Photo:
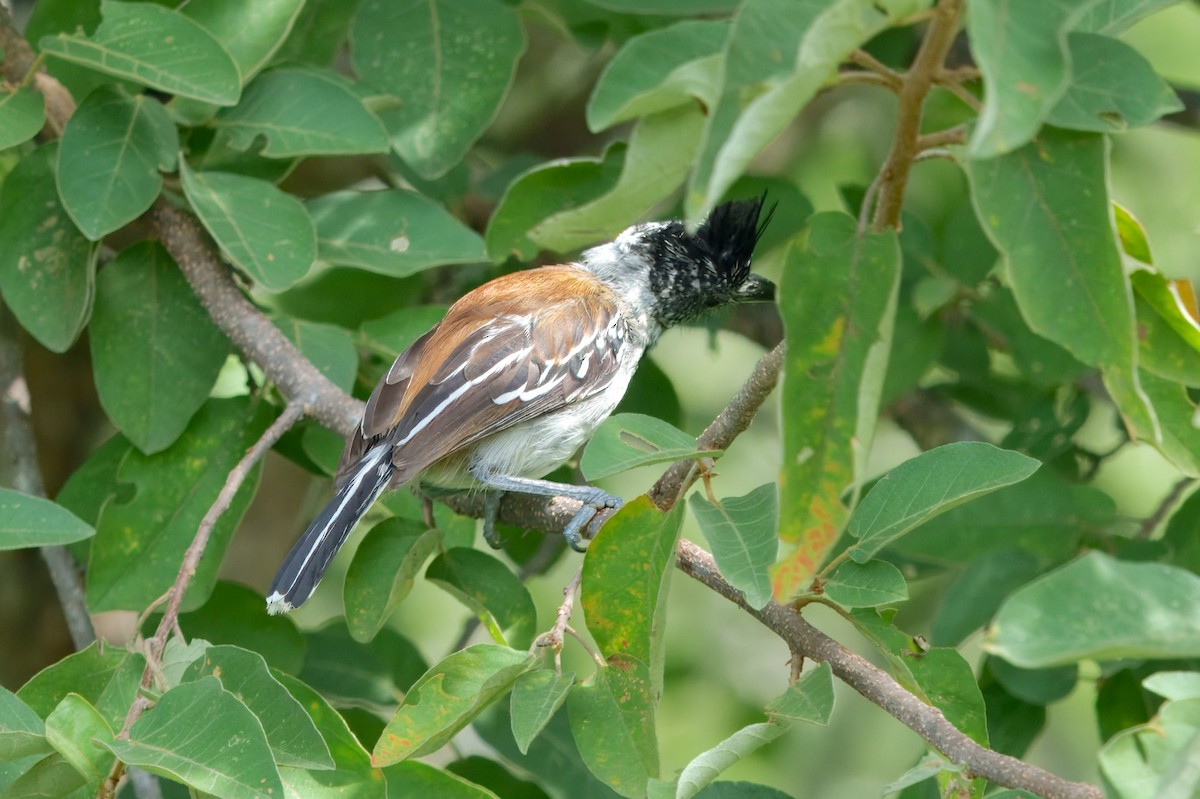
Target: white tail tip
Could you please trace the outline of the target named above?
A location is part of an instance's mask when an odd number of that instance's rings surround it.
[[[276,591],[266,598],[267,608],[268,615],[279,615],[287,613],[294,609],[293,605],[285,599],[283,595]]]

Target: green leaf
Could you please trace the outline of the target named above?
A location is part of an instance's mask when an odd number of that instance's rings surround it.
[[[388,315],[363,322],[360,331],[372,346],[378,347],[390,358],[405,350],[422,335],[442,321],[449,307],[442,305],[421,305],[404,307]]]
[[[661,693],[663,668],[665,612],[677,540],[683,517],[683,504],[679,503],[668,513],[662,513],[643,495],[628,503],[604,525],[590,545],[583,566],[581,598],[588,629],[606,659],[621,653],[648,667],[655,697]]]
[[[421,654],[410,641],[391,629],[384,627],[368,645],[353,640],[341,622],[337,621],[306,635],[307,651],[303,669],[299,676],[303,681],[340,705],[375,706],[388,706],[396,701],[396,697],[406,693],[428,668]]]
[[[1100,0],[1086,4],[1087,8],[1075,21],[1073,26],[1076,30],[1114,35],[1122,33],[1142,18],[1175,4],[1175,0]]]
[[[186,16],[196,22],[220,42],[237,65],[242,86],[251,80],[269,61],[291,31],[305,4],[303,0],[261,0],[249,5],[227,0],[190,0],[179,9]]]
[[[324,67],[330,67],[344,47],[350,27],[359,4],[342,0],[305,0],[300,16],[291,32],[273,59],[274,63],[301,63]]]
[[[353,59],[356,73],[365,81],[403,100],[401,107],[383,114],[395,150],[422,178],[435,179],[459,162],[495,116],[515,74],[516,64],[525,47],[525,37],[516,9],[493,0],[408,0],[398,3],[387,0],[364,0],[356,16],[353,31]]]
[[[972,667],[958,651],[948,648],[930,648],[921,641],[899,630],[886,621],[874,610],[859,610],[852,613],[859,631],[875,644],[886,659],[894,676],[907,689],[942,711],[948,721],[979,744],[987,746],[988,740],[984,701]]]
[[[731,766],[787,732],[796,720],[823,725],[827,724],[833,708],[834,699],[831,668],[823,663],[801,675],[800,679],[789,687],[785,694],[772,701],[768,708],[769,722],[748,725],[727,738],[715,747],[697,756],[683,768],[678,778],[675,799],[690,799],[698,794]]]
[[[555,714],[539,736],[531,742],[527,755],[520,752],[514,739],[508,707],[499,703],[475,720],[473,728],[490,745],[515,767],[533,776],[551,796],[568,796],[574,799],[614,799],[617,795],[590,772],[581,757],[571,731],[567,713],[564,709]]]
[[[967,163],[973,198],[981,223],[1003,255],[1006,272],[1021,311],[1033,331],[1061,345],[1086,364],[1102,368],[1105,384],[1121,411],[1138,431],[1153,442],[1159,437],[1154,412],[1141,389],[1136,372],[1137,342],[1132,295],[1117,246],[1107,188],[1107,145],[1103,136],[1047,129],[1037,141],[1005,156]]]
[[[64,206],[81,231],[93,242],[133,221],[151,206],[162,188],[163,180],[161,173],[175,168],[179,143],[175,127],[159,102],[144,95],[131,96],[118,86],[106,85],[95,90],[85,98],[66,125],[59,149],[57,170],[58,188]]]
[[[527,648],[532,641],[537,621],[537,612],[532,598],[522,582],[511,570],[493,556],[474,549],[457,547],[446,550],[430,564],[426,571],[425,578],[438,585],[460,601],[476,614],[494,640],[499,644],[516,648]]]
[[[12,90],[0,89],[0,150],[7,149],[30,139],[40,131],[45,123],[45,109],[43,96],[38,92],[29,88],[17,88]]]
[[[1182,797],[1194,795],[1196,789],[1194,764],[1200,755],[1200,699],[1185,699],[1164,704],[1153,722],[1120,732],[1106,743],[1099,753],[1099,764],[1106,781],[1116,789],[1121,797]]]
[[[239,175],[219,172],[193,172],[184,162],[181,167],[182,184],[189,202],[226,257],[269,291],[283,291],[307,275],[317,255],[316,232],[303,204],[299,200],[264,181]]]
[[[287,674],[273,674],[303,707],[328,747],[334,763],[333,770],[305,770],[285,766],[280,768],[280,776],[288,795],[303,797],[341,797],[345,799],[383,799],[386,795],[385,781],[381,772],[371,766],[369,754],[349,728],[343,716],[329,704],[324,697],[312,688]]]
[[[367,109],[343,79],[331,73],[295,68],[278,68],[262,74],[247,87],[241,102],[232,108],[222,110],[214,123],[228,138],[229,146],[239,150],[248,150],[260,136],[267,139],[261,155],[279,159],[315,155],[347,155],[385,152],[388,146],[386,135],[379,119]]]
[[[173,584],[185,551],[230,472],[268,424],[264,407],[252,408],[246,398],[209,400],[197,413],[178,442],[152,457],[131,450],[118,469],[118,480],[133,488],[120,498],[109,501],[101,512],[88,566],[87,593],[89,608],[94,612],[112,609],[145,609]],[[184,601],[185,610],[200,605],[212,589],[225,547],[256,489],[258,469],[254,469],[212,531],[205,558],[201,561]]]
[[[1094,3],[1089,0],[1049,0],[1043,3],[1031,4],[1006,0],[982,0],[973,4],[966,23],[974,55],[984,78],[985,102],[968,146],[969,156],[980,160],[1015,150],[1033,139],[1046,117],[1068,89],[1071,66],[1066,35],[1076,19]]]
[[[960,442],[930,450],[894,468],[878,481],[853,514],[848,525],[848,532],[860,541],[850,549],[851,558],[864,564],[889,544],[926,520],[975,498],[1025,479],[1041,466],[1039,462],[1022,454],[979,442]]]
[[[9,761],[28,756],[50,752],[52,748],[45,736],[45,731],[42,719],[15,694],[0,686],[0,761]]]
[[[741,497],[727,498],[714,505],[699,493],[690,494],[689,505],[710,545],[719,570],[732,585],[744,593],[748,603],[757,610],[763,607],[772,599],[772,589],[768,569],[775,561],[778,549],[776,533],[778,521],[778,494],[776,485],[771,483],[759,487]]]
[[[1049,668],[1027,669],[1016,666],[1001,658],[989,657],[986,662],[987,669],[997,682],[1011,695],[1025,702],[1032,704],[1045,706],[1065,698],[1074,690],[1078,682],[1079,670],[1077,664],[1071,664]]]
[[[1183,475],[1194,477],[1200,476],[1200,432],[1195,423],[1197,406],[1190,397],[1187,388],[1177,382],[1142,371],[1139,375],[1143,390],[1155,409],[1160,426],[1161,438],[1158,448]]]
[[[723,84],[715,104],[708,110],[706,131],[684,203],[688,219],[695,223],[712,208],[765,147],[784,131],[830,78],[850,53],[899,20],[924,9],[927,4],[921,0],[750,0],[741,4],[725,46]]]
[[[725,20],[681,21],[661,29],[650,30],[627,41],[608,63],[593,88],[587,107],[588,127],[598,132],[619,122],[699,101],[710,107],[715,103],[722,63],[721,52],[731,27]]]
[[[334,764],[328,748],[302,706],[269,671],[266,662],[259,653],[233,646],[211,646],[204,653],[203,657],[194,661],[183,674],[182,683],[195,682],[209,675],[217,677],[225,690],[237,697],[260,721],[276,764],[318,770],[334,768]]]
[[[457,775],[424,763],[413,761],[405,761],[388,767],[383,771],[387,781],[388,796],[400,799],[404,797],[421,797],[431,799],[498,799],[496,794]]]
[[[419,522],[394,516],[381,522],[368,531],[362,540],[347,571],[344,587],[346,619],[351,635],[358,641],[365,643],[373,639],[399,604],[409,593],[420,570],[441,545],[442,533]]]
[[[1001,549],[983,555],[969,564],[947,588],[931,627],[931,642],[936,646],[956,647],[990,620],[1006,597],[1044,569],[1033,554],[1019,549]]]
[[[205,403],[230,349],[229,342],[204,310],[169,254],[160,243],[147,241],[128,248],[102,270],[98,278],[96,303],[89,341],[99,401],[113,424],[145,454],[163,451],[179,438],[198,409]]]
[[[531,743],[543,730],[566,700],[569,690],[575,681],[573,672],[558,673],[549,669],[541,669],[523,674],[515,683],[511,694],[510,707],[512,734],[518,748],[522,754],[527,754]]]
[[[96,790],[108,776],[113,765],[113,756],[105,747],[113,741],[114,733],[101,714],[82,697],[73,693],[67,695],[46,718],[46,738],[54,748],[84,779],[84,785]]]
[[[631,224],[640,220],[681,185],[691,167],[703,128],[704,114],[698,106],[686,106],[656,113],[641,120],[631,134],[621,175],[609,191],[581,206],[556,213],[529,230],[528,237],[545,249],[562,252],[601,240],[611,239]]]
[[[581,458],[580,469],[587,480],[594,481],[640,466],[677,461],[685,458],[718,457],[722,454],[720,450],[699,450],[696,445],[696,439],[657,418],[641,414],[625,413],[612,416],[603,422],[590,439]]]
[[[160,697],[154,707],[146,711],[130,731],[129,740],[118,740],[107,744],[108,748],[126,763],[181,782],[195,789],[226,799],[266,799],[283,796],[283,787],[261,726],[253,714],[231,693],[222,689],[220,681],[212,676],[172,688]]]
[[[62,33],[41,38],[38,46],[44,52],[107,74],[130,80],[161,91],[219,105],[232,105],[238,101],[240,86],[238,68],[224,47],[203,28],[180,13],[154,4],[103,0],[101,7],[103,21],[92,36]]]
[[[57,144],[50,144],[23,158],[5,178],[0,196],[0,293],[18,321],[42,345],[55,352],[64,352],[72,345],[85,325],[91,312],[94,292],[94,261],[97,250],[78,230],[61,204],[55,185],[55,165],[57,161]]]
[[[49,500],[0,487],[0,550],[7,550],[45,546],[61,545],[85,539],[95,534],[95,530],[88,524],[63,507]]]
[[[715,14],[729,11],[737,7],[739,0],[591,0],[592,5],[628,14],[668,14],[672,15],[705,14]]]
[[[1067,128],[1100,132],[1111,132],[1149,124],[1165,114],[1180,110],[1183,106],[1171,88],[1154,70],[1148,61],[1131,46],[1111,37],[1088,33],[1072,32],[1067,39],[1073,71],[1072,79],[1066,91],[1045,120],[1050,124]]]
[[[658,777],[660,770],[654,710],[657,697],[648,664],[622,653],[608,657],[608,667],[599,669],[587,680],[570,688],[567,700],[571,731],[581,756],[591,772],[620,795],[634,799],[645,797],[647,781]]]
[[[450,655],[428,670],[411,688],[380,738],[372,755],[372,764],[383,766],[431,753],[440,748],[488,706],[506,694],[522,674],[536,667],[538,660],[516,650],[489,644],[478,644]]]
[[[539,165],[523,173],[509,184],[498,206],[489,221],[486,233],[488,258],[499,263],[510,257],[528,261],[538,256],[539,247],[529,235],[539,222],[552,216],[564,207],[576,207],[586,204],[610,191],[620,178],[624,160],[625,144],[618,143],[606,148],[602,158],[562,159]]]
[[[272,320],[275,325],[325,377],[347,393],[351,392],[357,375],[358,355],[353,336],[343,328],[334,325],[311,322],[291,317],[276,317]]]
[[[998,612],[985,644],[987,650],[1017,665],[1032,668],[1071,663],[1083,659],[1103,660],[1200,657],[1200,577],[1180,568],[1164,564],[1121,562],[1099,552],[1092,552],[1044,576],[1011,595]]]
[[[478,262],[486,259],[483,242],[477,234],[437,205],[415,193],[401,190],[333,193],[313,200],[307,205],[318,234],[319,257],[326,263],[357,267],[392,276],[404,276],[439,265]]]
[[[1195,699],[1200,698],[1200,674],[1194,672],[1172,671],[1162,671],[1151,675],[1143,681],[1143,687],[1169,700]]]
[[[870,448],[891,338],[900,273],[900,251],[895,234],[858,236],[854,219],[842,214],[820,214],[812,218],[807,250],[790,254],[785,267],[780,306],[788,344],[782,393],[784,464],[780,477],[780,537],[784,554],[773,575],[774,596],[782,601],[805,589],[841,533],[849,514],[840,497],[849,488],[857,492]]]
[[[96,643],[49,666],[30,679],[18,692],[18,696],[41,717],[47,716],[70,694],[77,694],[99,711],[111,729],[120,729],[138,690],[145,665],[144,656],[120,648],[104,647]]]
[[[1073,483],[1051,469],[1040,469],[1026,480],[934,517],[892,544],[891,551],[905,558],[941,567],[953,565],[963,566],[984,554],[1017,546],[1038,557],[1044,563],[1060,563],[1079,554],[1081,534],[1086,530],[1103,529],[1117,520],[1116,504],[1109,495],[1093,486]]]
[[[846,608],[869,607],[893,604],[906,600],[908,596],[907,584],[900,570],[886,561],[870,560],[864,563],[849,561],[842,564],[835,570],[823,587],[825,595],[834,602]]]

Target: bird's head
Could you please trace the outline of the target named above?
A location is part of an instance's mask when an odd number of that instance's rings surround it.
[[[589,269],[622,291],[664,328],[699,317],[708,310],[739,302],[774,300],[775,287],[771,282],[750,272],[753,252],[773,214],[773,208],[763,215],[765,197],[729,202],[716,207],[694,233],[689,233],[682,221],[644,223],[628,228],[613,242],[587,252],[584,261]]]

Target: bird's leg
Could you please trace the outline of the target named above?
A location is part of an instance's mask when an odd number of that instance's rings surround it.
[[[504,491],[486,491],[484,496],[483,536],[486,542],[494,549],[502,549],[503,542],[496,526],[500,503],[504,495]]]
[[[513,476],[494,473],[483,467],[471,467],[471,473],[482,483],[489,488],[504,492],[512,492],[554,497],[561,496],[577,500],[584,504],[563,530],[564,537],[572,549],[581,552],[586,550],[582,534],[585,527],[597,513],[603,510],[620,508],[623,504],[622,499],[593,486],[580,486],[546,480]],[[487,529],[485,519],[485,537]]]

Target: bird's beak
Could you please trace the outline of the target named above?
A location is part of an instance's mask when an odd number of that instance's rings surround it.
[[[751,274],[743,284],[736,290],[740,301],[753,302],[757,301],[768,302],[775,301],[775,285],[770,281],[756,274]]]

